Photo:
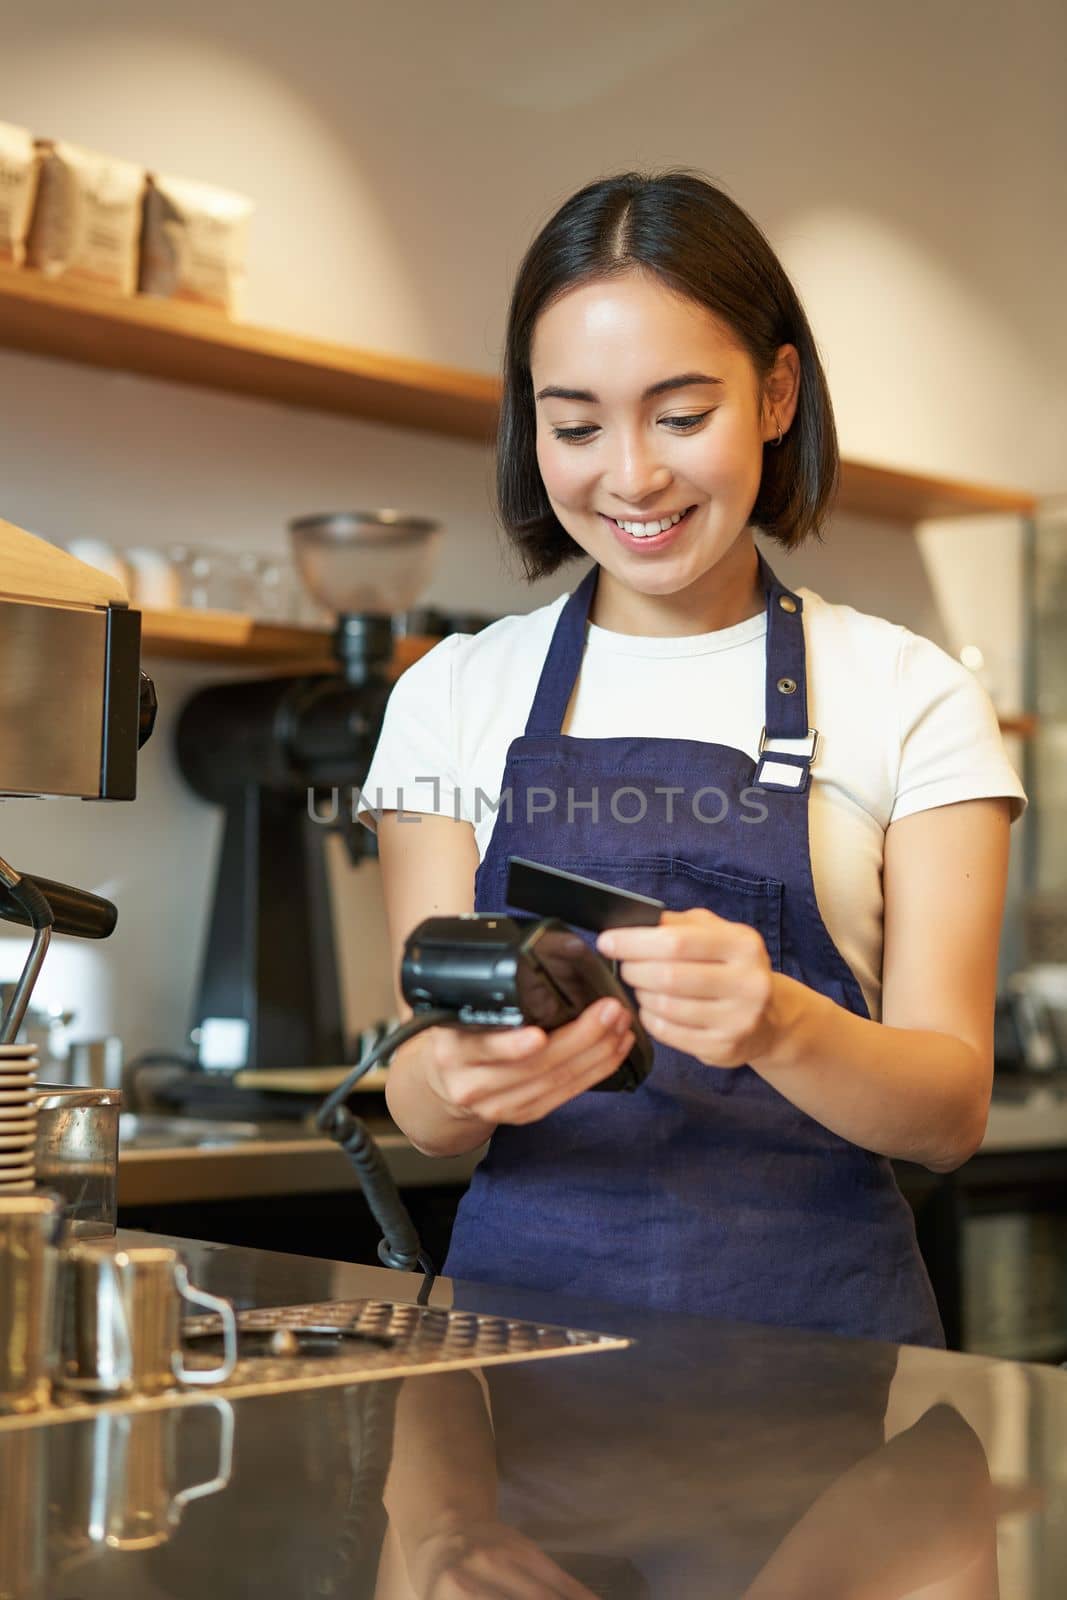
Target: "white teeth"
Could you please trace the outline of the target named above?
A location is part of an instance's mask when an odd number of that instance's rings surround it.
[[[684,513],[679,513],[658,521],[644,523],[620,521],[614,518],[620,528],[635,537],[642,538],[652,537],[675,525],[681,520]]]

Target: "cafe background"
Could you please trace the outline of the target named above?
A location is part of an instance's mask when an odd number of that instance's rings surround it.
[[[1044,703],[1048,715],[1035,738],[1007,734],[1007,751],[1030,787],[1032,812],[1013,832],[1012,882],[1002,950],[1002,981],[1023,965],[1026,896],[1057,885],[1058,738],[1055,627],[1040,619],[1034,572],[1054,571],[1064,517],[1067,339],[1060,286],[1067,245],[1063,182],[1067,119],[1061,80],[1067,22],[1056,0],[1028,0],[1008,13],[950,3],[682,4],[663,10],[630,3],[379,7],[276,0],[144,5],[43,0],[5,20],[0,119],[159,169],[201,178],[255,198],[241,319],[251,324],[481,373],[498,371],[507,295],[521,253],[541,222],[578,185],[611,171],[691,166],[724,186],[763,226],[804,301],[828,372],[844,458],[905,471],[1024,491],[1044,502],[1037,519],[995,512],[943,521],[835,514],[824,546],[773,559],[784,580],[904,624],[973,664],[1009,727]],[[572,570],[530,587],[503,553],[491,513],[492,451],[475,442],[0,349],[0,516],[49,539],[166,548],[181,540],[284,557],[288,518],[323,509],[390,506],[438,518],[448,531],[426,603],[492,615],[535,608],[573,585]],[[158,730],[141,755],[138,803],[125,809],[63,800],[4,803],[0,852],[23,868],[93,889],[118,903],[119,927],[106,944],[56,940],[38,985],[36,1003],[74,1011],[73,1036],[119,1035],[126,1054],[186,1048],[221,836],[221,814],[192,795],[176,768],[171,737],[178,707],[197,686],[246,670],[149,658],[161,705]],[[339,846],[330,863],[347,1024],[353,1035],[393,1009],[376,861],[352,869]],[[26,945],[11,928],[0,941],[0,980],[17,975]]]

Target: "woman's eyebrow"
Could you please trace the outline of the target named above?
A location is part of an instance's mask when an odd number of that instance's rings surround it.
[[[690,372],[661,380],[644,391],[642,399],[647,400],[663,393],[686,387],[702,384],[724,384],[724,379],[695,372]],[[538,391],[535,398],[539,401],[546,398],[553,398],[599,404],[599,397],[591,391],[554,386],[548,386]]]

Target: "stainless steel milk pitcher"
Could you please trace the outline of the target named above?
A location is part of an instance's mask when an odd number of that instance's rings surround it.
[[[61,1290],[61,1358],[56,1380],[67,1388],[101,1394],[154,1394],[179,1385],[219,1384],[231,1375],[237,1358],[236,1318],[229,1302],[192,1286],[176,1249],[159,1246],[137,1246],[116,1251],[103,1243],[75,1242],[63,1255]],[[220,1314],[225,1348],[221,1363],[209,1369],[186,1366],[181,1337],[181,1303],[182,1299]]]
[[[0,1413],[33,1411],[48,1403],[51,1392],[50,1375],[55,1359],[55,1290],[58,1247],[63,1227],[63,1204],[61,1198],[45,1191],[32,1194],[0,1196]]]

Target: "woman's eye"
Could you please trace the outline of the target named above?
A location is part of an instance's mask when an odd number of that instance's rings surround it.
[[[581,440],[590,436],[596,429],[591,424],[582,427],[572,428],[563,428],[553,427],[553,434],[555,438],[573,441]]]
[[[670,417],[662,419],[668,426],[678,431],[693,427],[702,421],[711,413],[707,412],[699,414],[681,417]]]
[[[596,425],[584,425],[579,427],[567,428],[553,427],[552,431],[555,438],[575,443],[583,442],[592,436],[597,430]],[[693,415],[680,417],[669,417],[661,420],[673,431],[684,432],[694,428],[712,413],[707,412]]]

